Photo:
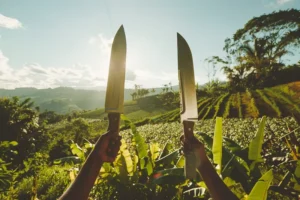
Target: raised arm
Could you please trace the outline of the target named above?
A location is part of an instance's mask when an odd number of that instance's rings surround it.
[[[201,159],[197,168],[208,189],[211,196],[213,200],[238,200],[238,199],[230,190],[221,179],[215,170],[213,166],[206,155],[204,146],[198,139],[193,136],[194,137],[192,137],[188,139],[184,139],[184,137],[181,137],[181,142],[183,146],[184,152],[194,151],[199,157]]]
[[[99,173],[99,171],[104,162],[113,162],[117,155],[120,148],[121,143],[120,141],[121,137],[117,134],[109,131],[101,136],[98,140],[94,148],[88,157],[78,175],[74,181],[66,191],[58,200],[87,200],[90,192]]]

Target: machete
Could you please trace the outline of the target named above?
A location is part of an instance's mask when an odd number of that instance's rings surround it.
[[[181,109],[180,111],[181,117],[181,121],[183,125],[184,138],[188,139],[194,136],[193,130],[194,126],[194,122],[198,120],[198,114],[197,103],[195,82],[193,62],[192,54],[188,44],[184,38],[177,32],[177,38],[178,60],[178,70],[180,90],[180,105]],[[197,175],[196,168],[196,160],[197,162],[196,154],[192,151],[188,152],[185,152],[185,174],[186,178],[190,179],[194,179]]]
[[[117,32],[115,36],[112,44],[110,61],[108,79],[107,84],[105,104],[105,112],[108,113],[108,121],[109,119],[108,131],[117,136],[119,132],[120,120],[120,114],[123,113],[124,101],[124,86],[125,82],[126,60],[126,38],[124,29],[123,24]]]

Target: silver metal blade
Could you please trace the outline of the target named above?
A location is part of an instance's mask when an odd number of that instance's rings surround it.
[[[178,69],[180,88],[181,111],[181,121],[185,120],[196,121],[198,120],[198,114],[197,103],[196,90],[194,72],[193,62],[192,55],[191,51],[185,39],[178,33],[177,34],[178,56]]]
[[[125,74],[126,68],[126,38],[124,29],[123,24],[117,32],[115,36],[114,40],[112,44],[110,62],[108,80],[107,85],[105,105],[105,112],[110,113],[123,113],[124,95]]]

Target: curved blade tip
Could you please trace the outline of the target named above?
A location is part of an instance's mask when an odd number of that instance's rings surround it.
[[[117,33],[122,32],[126,33],[125,32],[124,25],[122,24],[118,30]]]
[[[187,42],[183,36],[179,33],[177,31],[177,41],[183,40],[181,41],[184,41],[187,45]]]
[[[179,37],[183,38],[183,37],[178,31],[177,33],[177,39]]]

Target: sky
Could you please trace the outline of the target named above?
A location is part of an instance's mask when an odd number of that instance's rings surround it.
[[[225,39],[231,36],[251,18],[282,9],[296,8],[300,10],[300,0],[125,0],[21,0],[0,0],[0,88],[12,89],[21,87],[52,88],[63,86],[87,89],[105,89],[107,79],[111,45],[114,36],[120,25],[124,25],[127,41],[126,88],[133,88],[135,83],[145,88],[159,87],[170,82],[174,85],[178,85],[176,32],[179,32],[188,42],[193,55],[196,82],[203,84],[207,82],[209,69],[205,59],[215,55],[224,56],[223,48]],[[297,62],[300,58],[299,54],[289,58],[288,62]],[[226,80],[225,76],[220,72],[215,76],[221,80]]]

